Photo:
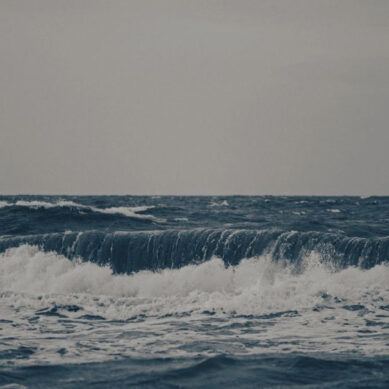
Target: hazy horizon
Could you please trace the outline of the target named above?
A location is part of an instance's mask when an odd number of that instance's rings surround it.
[[[380,198],[389,197],[389,195],[378,195],[374,194],[368,195],[346,194],[281,194],[241,194],[237,193],[233,194],[192,194],[149,194],[113,193],[98,194],[94,193],[85,194],[79,193],[7,193],[9,194],[0,193],[0,196],[5,197],[33,196],[42,197],[93,197],[115,197],[113,196],[124,197],[128,196],[131,197],[204,197],[222,197],[220,198],[229,197],[279,197],[284,198],[288,197],[292,198],[307,197],[327,197],[342,198],[346,197],[367,198],[376,197]]]
[[[385,1],[256,1],[124,1],[4,0],[0,4],[0,194],[93,195],[105,194],[158,195],[389,195],[389,109],[389,2]]]

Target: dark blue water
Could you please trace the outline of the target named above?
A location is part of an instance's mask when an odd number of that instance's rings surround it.
[[[23,387],[214,387],[277,387],[281,386],[338,387],[388,387],[389,380],[389,197],[264,197],[54,196],[0,196],[0,385],[14,384]]]

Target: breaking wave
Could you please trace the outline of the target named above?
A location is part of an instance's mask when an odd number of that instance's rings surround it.
[[[114,275],[108,267],[101,267],[93,263],[71,260],[52,252],[42,252],[35,246],[23,245],[17,248],[13,248],[0,255],[0,289],[2,293],[9,292],[24,293],[36,295],[53,294],[73,295],[80,294],[108,296],[137,299],[127,305],[121,300],[110,301],[124,314],[153,314],[202,311],[216,311],[250,315],[264,314],[268,312],[282,312],[292,314],[294,310],[313,308],[322,304],[334,304],[367,306],[389,300],[389,268],[387,264],[378,265],[368,270],[351,267],[338,271],[323,263],[316,252],[305,258],[299,269],[287,262],[275,263],[267,256],[242,260],[239,265],[227,267],[221,259],[216,257],[202,264],[185,266],[180,269],[166,269],[160,272],[143,271],[130,275]]]
[[[164,221],[161,219],[159,219],[151,215],[140,213],[154,208],[154,206],[144,206],[126,207],[122,206],[118,207],[100,208],[92,206],[89,206],[66,200],[59,200],[55,202],[37,201],[29,201],[19,200],[13,203],[4,201],[0,201],[0,208],[9,207],[24,207],[35,210],[41,209],[64,208],[75,208],[79,210],[85,210],[87,211],[105,214],[115,214],[122,215],[127,217],[141,219],[150,220],[158,222]]]
[[[113,232],[91,231],[42,234],[0,238],[0,252],[26,243],[37,246],[44,251],[54,251],[69,258],[77,257],[103,265],[109,265],[115,273],[130,273],[142,270],[158,270],[168,268],[179,268],[189,264],[199,264],[213,257],[220,257],[226,265],[236,265],[245,258],[267,255],[275,261],[288,260],[297,265],[312,252],[318,252],[322,261],[338,268],[345,268],[349,266],[357,266],[363,268],[369,268],[389,260],[389,237],[367,238],[348,237],[341,235],[317,232],[306,232],[271,230],[251,230],[192,229],[188,230],[140,231]]]

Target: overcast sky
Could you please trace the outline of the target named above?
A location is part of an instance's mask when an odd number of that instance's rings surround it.
[[[116,0],[0,0],[0,193],[99,194],[389,194],[389,1],[326,0],[284,1]]]

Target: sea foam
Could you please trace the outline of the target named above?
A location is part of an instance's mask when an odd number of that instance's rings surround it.
[[[14,203],[10,203],[5,201],[0,201],[0,208],[13,206],[20,207],[26,207],[32,209],[40,209],[38,208],[50,209],[58,207],[67,207],[76,208],[82,210],[88,210],[94,212],[106,214],[120,214],[127,217],[141,219],[150,220],[158,222],[163,222],[163,220],[147,214],[139,214],[139,212],[144,212],[150,209],[156,208],[153,206],[144,206],[124,207],[126,206],[104,208],[100,208],[92,206],[89,206],[66,200],[59,200],[55,202],[39,201],[33,200],[31,201],[19,200]]]
[[[159,272],[143,271],[130,275],[114,275],[109,267],[101,267],[90,262],[72,261],[53,252],[42,252],[36,246],[23,245],[9,250],[0,255],[0,290],[36,295],[45,294],[84,294],[125,298],[148,299],[155,302],[160,301],[159,311],[173,312],[177,311],[214,310],[233,312],[244,314],[262,314],[267,312],[306,308],[311,308],[325,302],[329,304],[338,301],[373,304],[373,298],[389,301],[389,267],[386,263],[367,270],[352,267],[336,272],[320,261],[320,257],[315,252],[306,257],[303,268],[297,269],[287,262],[274,262],[267,256],[243,260],[239,265],[227,267],[221,259],[215,257],[198,265],[189,265],[179,269],[166,269]]]

